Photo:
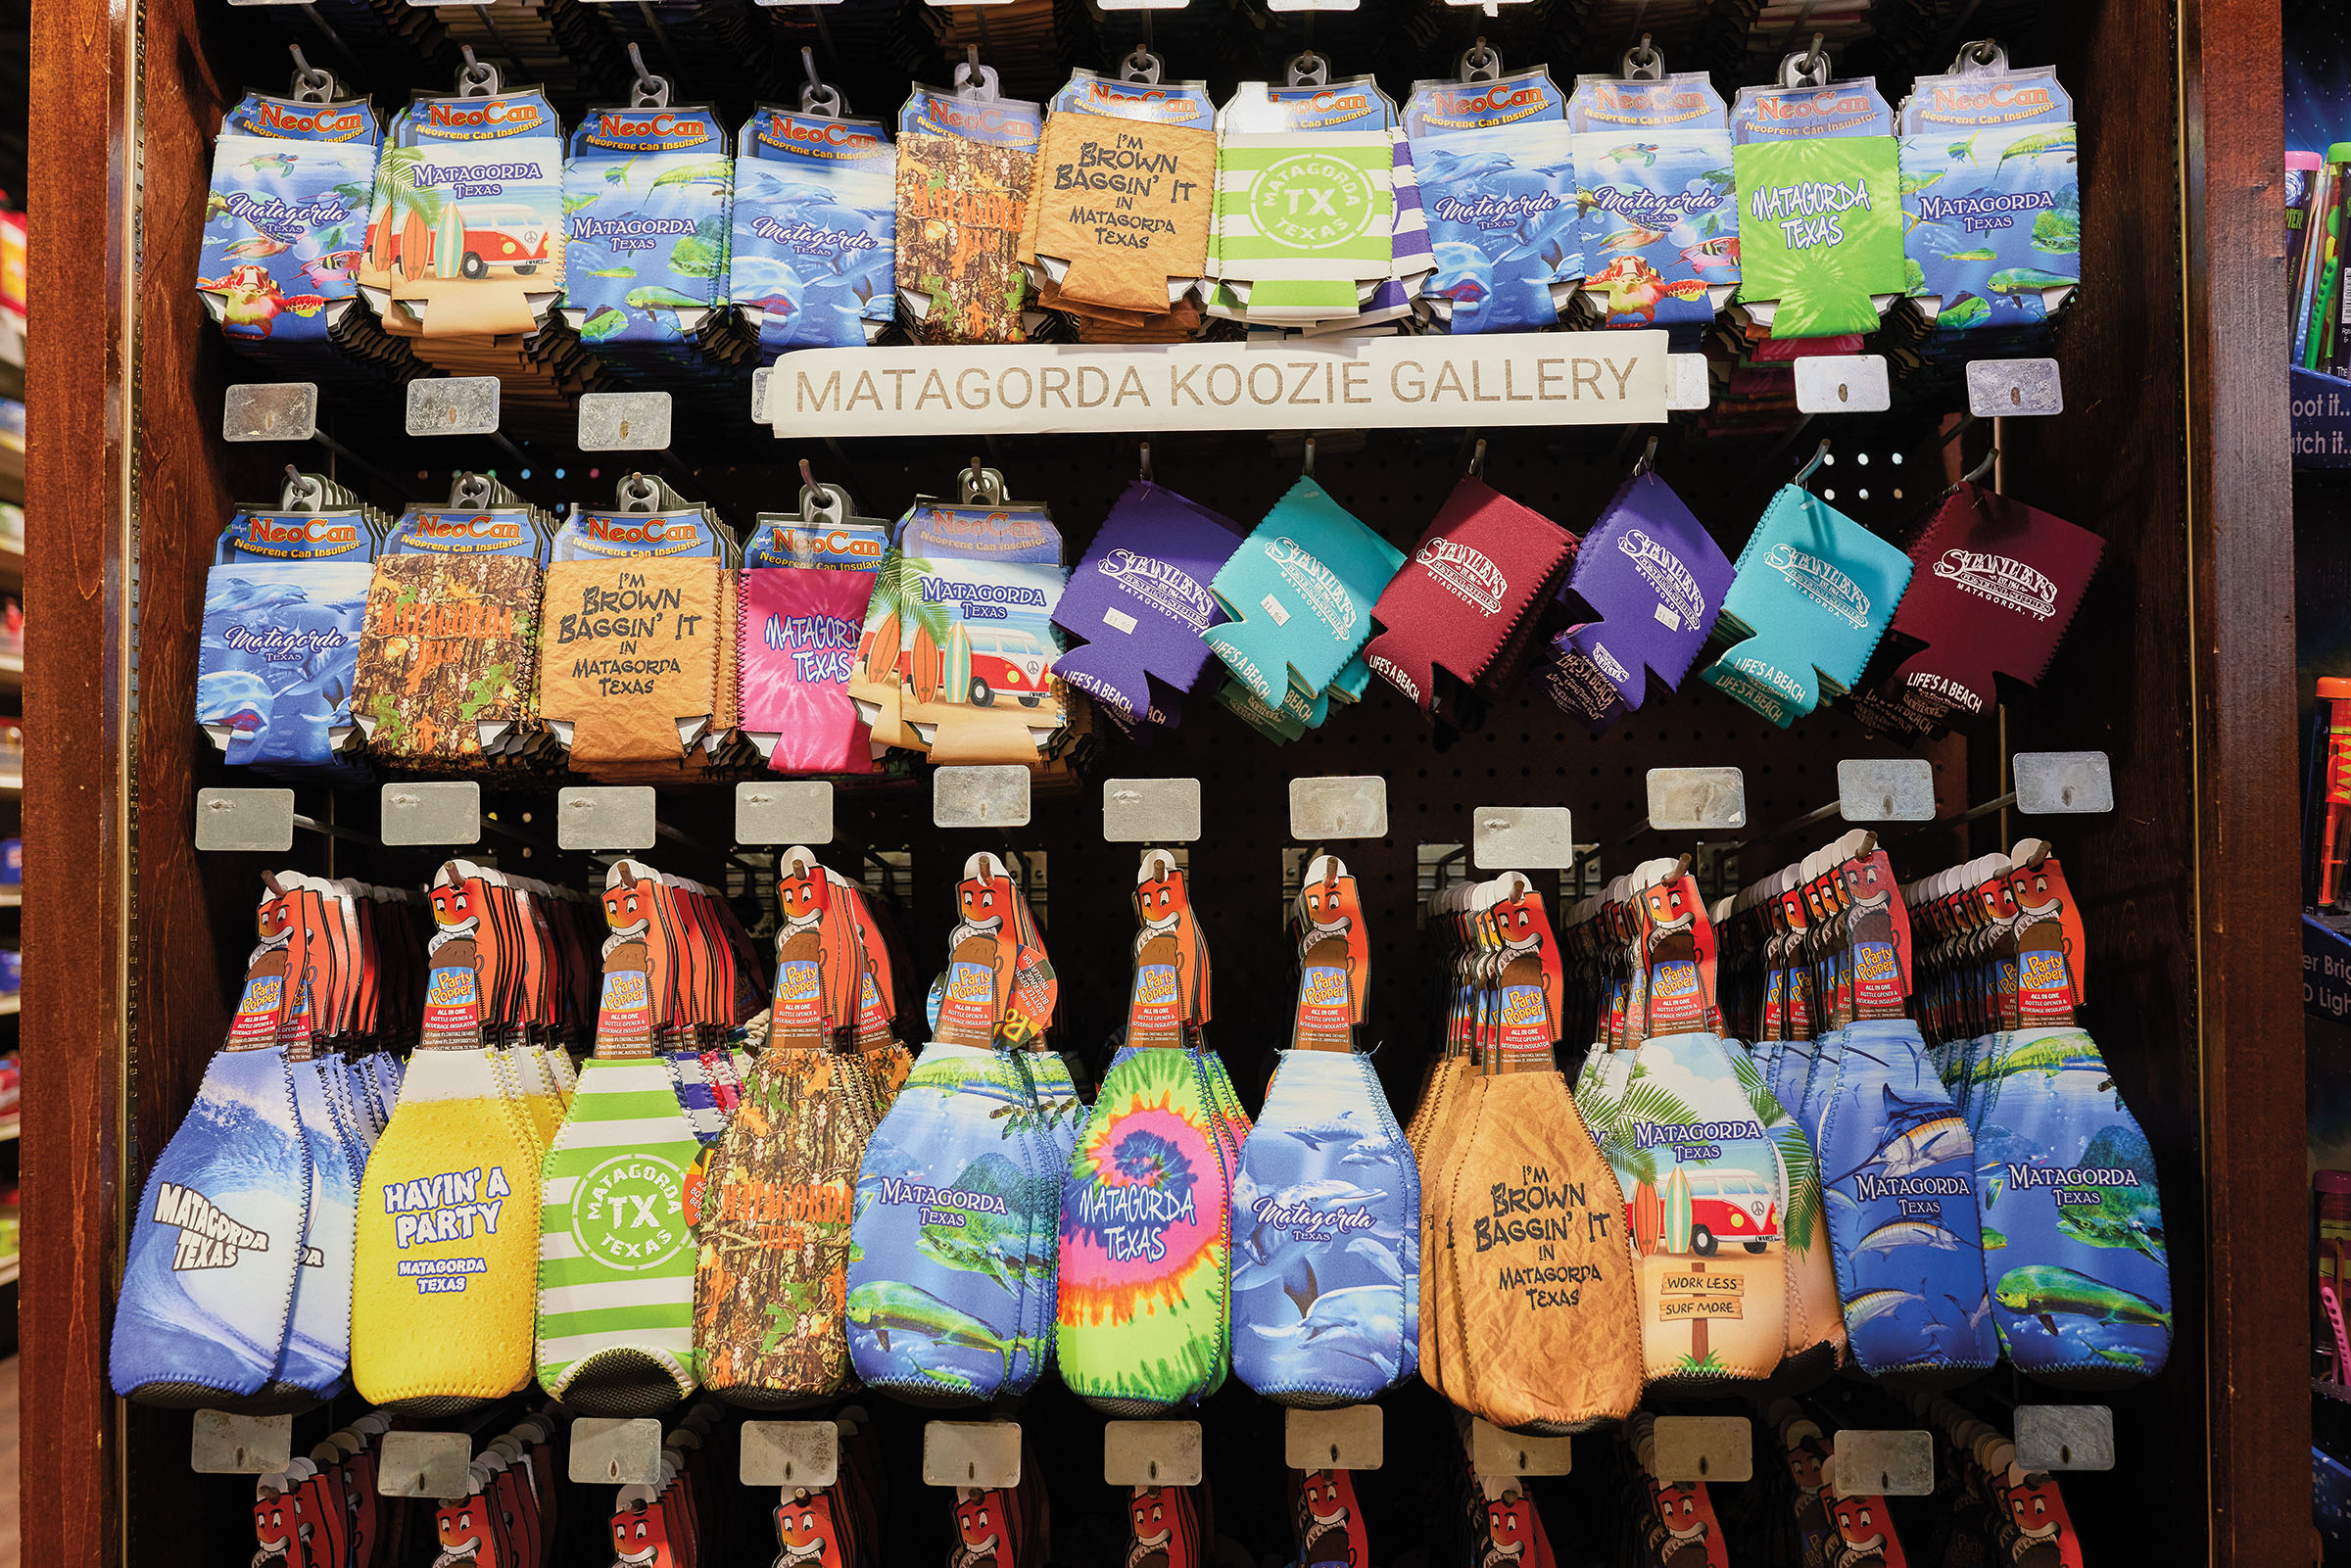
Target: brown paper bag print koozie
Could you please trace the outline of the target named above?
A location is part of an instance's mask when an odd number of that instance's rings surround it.
[[[1504,1428],[1558,1433],[1625,1417],[1640,1401],[1642,1372],[1630,1250],[1615,1181],[1583,1123],[1555,1062],[1563,988],[1561,963],[1542,900],[1521,875],[1510,874],[1480,888],[1470,901],[1480,949],[1479,1071],[1450,1117],[1463,1124],[1439,1179],[1443,1186],[1441,1364],[1456,1402]]]
[[[856,1057],[839,1048],[839,1035],[854,1016],[863,976],[853,939],[843,943],[832,928],[847,926],[850,914],[811,851],[794,845],[780,861],[776,982],[766,1044],[745,1078],[734,1118],[709,1163],[701,1197],[696,1331],[707,1387],[732,1402],[756,1408],[776,1408],[825,1399],[853,1386],[844,1327],[844,1278],[856,1178],[874,1117],[871,1087]]]

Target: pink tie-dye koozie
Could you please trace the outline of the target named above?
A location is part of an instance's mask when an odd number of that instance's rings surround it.
[[[769,566],[741,573],[741,726],[766,753],[771,770],[786,774],[871,773],[874,769],[869,728],[845,692],[875,574],[866,571]]]

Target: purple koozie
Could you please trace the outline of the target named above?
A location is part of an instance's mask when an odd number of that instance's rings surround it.
[[[1237,524],[1146,480],[1137,480],[1118,499],[1063,592],[1053,618],[1057,627],[1084,644],[1072,646],[1056,663],[1055,672],[1069,685],[1093,696],[1127,724],[1149,723],[1155,707],[1165,715],[1180,711],[1176,704],[1153,697],[1152,677],[1176,694],[1191,689],[1212,654],[1201,634],[1228,618],[1210,589],[1216,574],[1242,545]]]
[[[1677,495],[1652,471],[1643,471],[1621,486],[1582,543],[1560,599],[1572,613],[1591,617],[1557,636],[1537,663],[1537,681],[1556,703],[1599,736],[1644,702],[1652,673],[1670,689],[1678,687],[1711,631],[1735,568]]]

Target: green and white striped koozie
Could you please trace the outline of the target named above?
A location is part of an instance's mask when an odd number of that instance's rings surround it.
[[[1304,323],[1358,314],[1364,284],[1393,275],[1393,141],[1385,131],[1225,132],[1220,142],[1217,202],[1207,262],[1209,276],[1245,288],[1249,320]]]

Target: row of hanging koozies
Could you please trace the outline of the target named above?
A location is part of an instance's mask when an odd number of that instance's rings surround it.
[[[2039,681],[2103,551],[2098,536],[1964,479],[1936,501],[1895,546],[1796,481],[1780,489],[1733,564],[1646,457],[1580,539],[1487,483],[1472,463],[1408,555],[1303,475],[1251,530],[1146,478],[1126,489],[1075,563],[1048,507],[1015,500],[998,470],[967,468],[952,499],[920,497],[895,523],[858,516],[846,492],[807,476],[796,512],[762,513],[746,546],[714,511],[641,474],[620,480],[614,504],[552,519],[487,476],[459,474],[447,504],[414,503],[394,520],[318,476],[291,475],[276,507],[245,507],[219,536],[206,594],[196,714],[232,762],[279,772],[356,774],[362,757],[430,770],[576,768],[617,780],[753,770],[857,777],[899,757],[1059,766],[1091,730],[1073,688],[1130,736],[1172,729],[1200,690],[1276,744],[1297,738],[1384,680],[1442,730],[1469,727],[1525,677],[1597,736],[1699,667],[1703,680],[1783,726],[1842,693],[1868,726],[1914,740],[1974,720],[1995,703],[2001,679]]]
[[[229,342],[291,374],[404,379],[421,369],[501,376],[510,405],[552,415],[593,386],[669,390],[705,413],[747,409],[750,367],[795,348],[863,346],[892,331],[923,344],[1020,342],[1038,335],[1147,343],[1236,332],[1528,331],[1562,325],[1665,328],[1690,349],[1736,297],[1726,398],[1741,398],[1735,366],[1769,361],[1766,341],[1843,351],[1899,311],[1899,358],[1931,372],[2032,343],[2079,287],[2080,209],[2071,101],[2047,69],[2011,71],[1995,45],[1973,43],[1895,110],[1870,80],[1835,81],[1817,45],[1726,106],[1703,72],[1668,74],[1655,49],[1635,49],[1618,75],[1580,75],[1564,90],[1540,69],[1511,72],[1481,40],[1453,78],[1417,82],[1402,110],[1369,77],[1338,78],[1319,55],[1293,59],[1282,83],[1247,81],[1222,106],[1140,48],[1111,76],[1080,69],[1047,104],[1005,97],[974,50],[948,87],[916,86],[892,124],[851,118],[839,91],[810,75],[797,108],[764,107],[735,131],[642,67],[626,102],[589,110],[567,135],[543,90],[511,87],[470,55],[453,93],[419,90],[387,126],[323,71],[303,66],[287,99],[250,93],[222,121],[196,285]]]

